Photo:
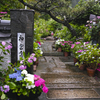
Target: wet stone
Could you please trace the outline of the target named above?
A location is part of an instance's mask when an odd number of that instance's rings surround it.
[[[45,62],[46,61],[44,57],[40,57],[39,60],[39,62]]]
[[[59,68],[53,68],[53,71],[51,72],[63,72],[70,73],[70,70],[66,70],[66,68],[62,68],[58,67]]]
[[[83,84],[83,83],[88,84],[96,84],[96,82],[94,82],[92,83],[90,79],[85,77],[82,78],[78,77],[74,77],[73,75],[73,77],[59,78],[46,78],[45,80],[47,84],[54,84],[52,83],[56,84],[54,83],[59,84],[65,83],[68,84],[66,83],[76,84],[74,83],[80,84],[78,83]]]
[[[49,72],[41,72],[41,77],[44,78],[56,78],[60,77],[58,78],[66,77],[64,78],[70,77],[74,77],[72,76],[82,78],[84,77],[86,77],[88,76],[82,73],[77,72],[79,73],[74,72],[72,73],[60,72],[52,72],[52,69],[50,73],[50,70],[51,69],[46,68],[49,70]]]
[[[62,99],[75,98],[100,98],[100,96],[95,90],[91,89],[49,89],[49,93],[48,91],[47,96],[48,98],[57,99]]]

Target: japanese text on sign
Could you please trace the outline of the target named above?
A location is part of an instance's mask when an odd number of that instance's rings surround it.
[[[25,33],[17,33],[17,60],[20,60],[20,57],[24,58],[23,57],[23,50],[25,53]]]

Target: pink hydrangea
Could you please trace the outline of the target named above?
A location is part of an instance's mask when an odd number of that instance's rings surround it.
[[[38,75],[34,75],[34,80],[39,80],[40,78],[40,76]]]
[[[44,93],[47,93],[48,91],[48,89],[45,85],[42,89]]]
[[[42,85],[44,82],[45,84],[45,80],[41,78],[39,80],[35,81],[35,86],[38,87]]]
[[[27,67],[23,65],[22,64],[19,68],[22,70],[26,69]]]
[[[37,59],[38,58],[34,57],[33,61],[36,61]]]
[[[29,58],[28,61],[30,63],[34,62]]]
[[[71,48],[74,48],[75,45],[73,44],[72,43]]]
[[[82,52],[84,50],[80,50],[77,52]]]
[[[90,42],[85,42],[85,44],[88,44]]]
[[[61,44],[64,45],[66,44]]]
[[[8,48],[8,50],[12,48],[11,44],[10,46],[9,44],[6,48],[5,46],[6,51]]]
[[[6,42],[4,41],[2,41],[2,45],[5,46]]]
[[[53,32],[50,34],[53,35]]]
[[[100,19],[100,16],[97,16],[98,19]]]
[[[92,26],[89,27],[92,28]]]
[[[82,42],[76,42],[76,44],[80,44]]]

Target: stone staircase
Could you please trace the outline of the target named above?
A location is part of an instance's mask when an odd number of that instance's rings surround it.
[[[49,92],[46,94],[43,93],[39,98],[39,100],[100,100],[100,78],[93,77],[89,77],[87,74],[86,70],[84,71],[80,71],[78,67],[74,66],[73,59],[73,57],[69,56],[68,57],[64,57],[62,53],[58,55],[56,54],[61,52],[53,51],[51,50],[53,41],[45,41],[43,45],[42,43],[42,47],[45,53],[44,54],[39,60],[39,64],[35,73],[41,76],[46,81],[46,85],[49,89]]]

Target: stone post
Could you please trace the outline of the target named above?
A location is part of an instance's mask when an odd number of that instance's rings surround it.
[[[24,35],[25,39],[24,39],[25,41],[24,46],[25,44],[24,49],[27,56],[28,52],[31,54],[33,51],[33,36],[34,20],[34,12],[33,10],[29,10],[21,9],[19,10],[12,10],[10,11],[11,19],[11,42],[13,47],[11,51],[11,61],[13,64],[18,61],[18,54],[19,56],[18,52],[19,54],[18,49],[18,34],[20,34]],[[33,66],[30,66],[32,67],[27,69],[29,73],[33,73]]]

